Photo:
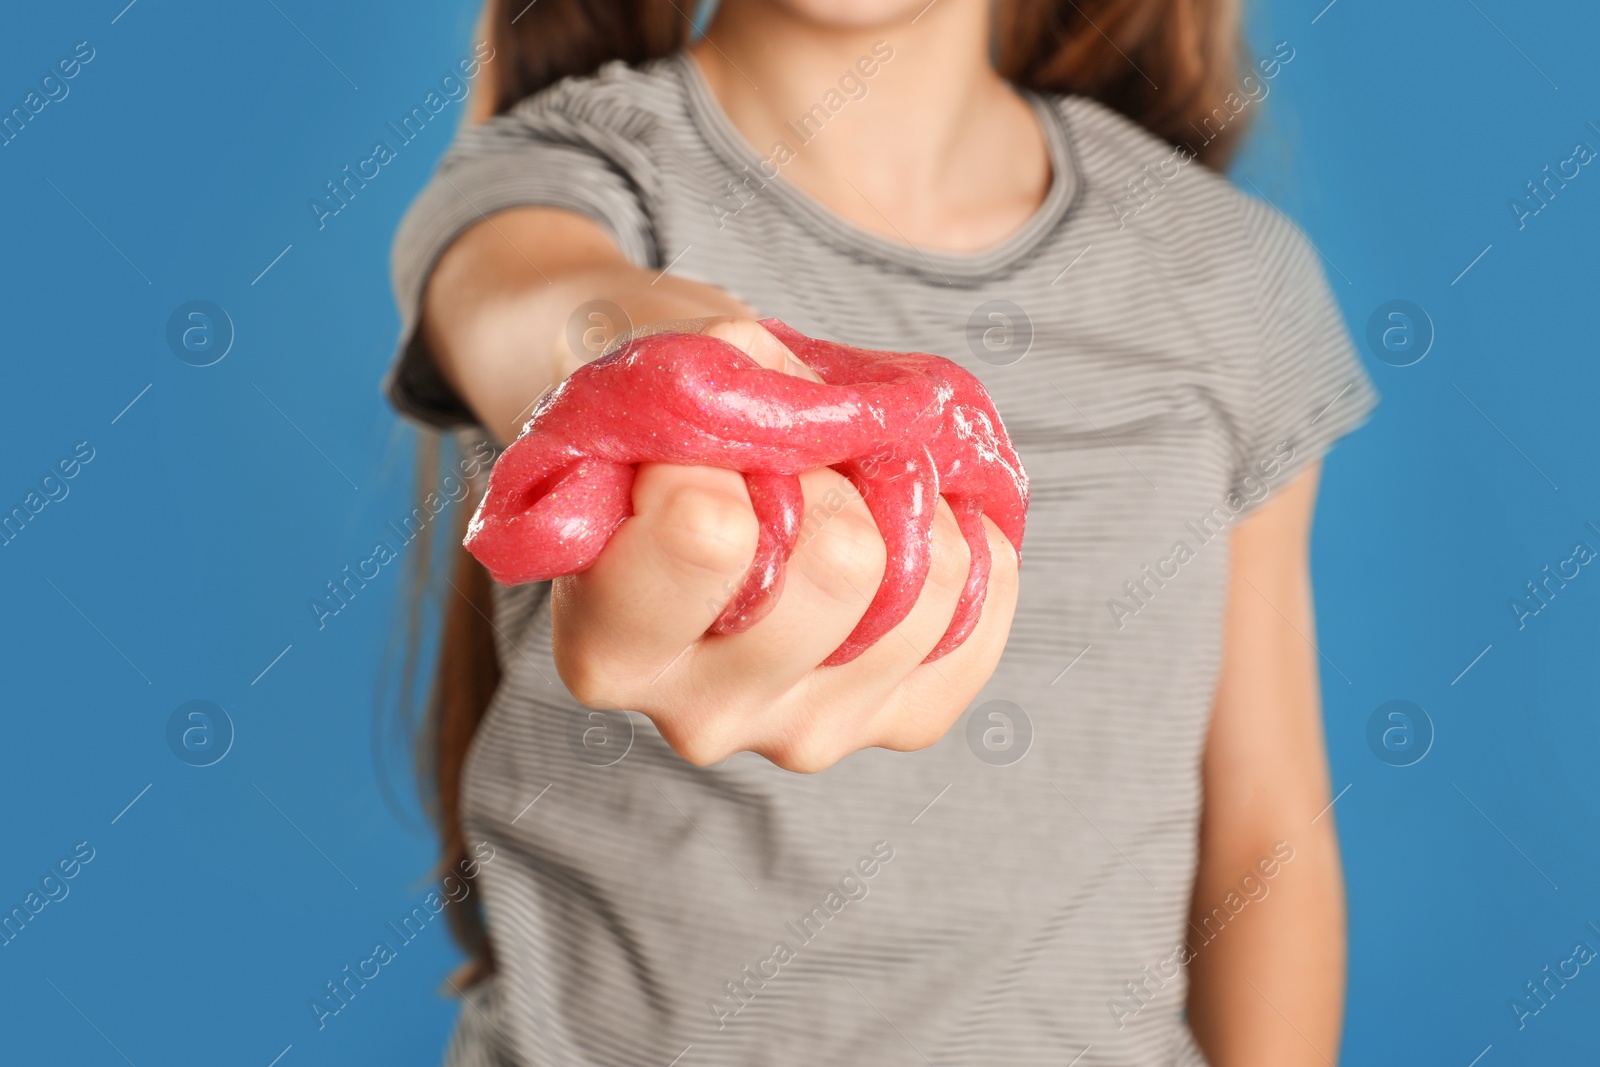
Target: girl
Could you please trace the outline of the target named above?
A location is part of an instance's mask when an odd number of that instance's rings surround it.
[[[956,653],[926,665],[967,573],[967,553],[946,507],[936,527],[934,576],[899,630],[845,667],[818,666],[857,622],[883,568],[883,546],[864,506],[832,470],[804,476],[809,522],[773,614],[740,636],[704,635],[751,560],[757,528],[739,475],[665,465],[640,469],[628,519],[590,572],[549,585],[494,590],[466,555],[456,569],[430,734],[447,864],[475,851],[483,911],[457,910],[470,964],[453,982],[467,998],[448,1057],[451,1065],[1324,1064],[1337,1059],[1344,972],[1343,895],[1320,718],[1307,549],[1320,458],[1374,403],[1311,248],[1272,207],[1238,194],[1217,171],[1277,64],[1240,65],[1232,0],[724,0],[702,36],[674,0],[490,0],[478,122],[467,127],[401,226],[393,263],[405,334],[388,393],[407,416],[505,444],[541,395],[621,332],[670,321],[729,340],[766,366],[809,374],[755,318],[867,347],[941,353],[980,376],[1033,478],[1025,562],[990,525],[994,570],[978,630]]]

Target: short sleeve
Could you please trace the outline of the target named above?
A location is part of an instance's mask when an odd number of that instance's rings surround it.
[[[1356,352],[1322,268],[1320,255],[1300,232],[1270,206],[1251,200],[1246,205],[1246,225],[1258,296],[1258,350],[1244,366],[1253,368],[1253,377],[1239,392],[1243,407],[1237,419],[1240,431],[1231,490],[1243,498],[1247,512],[1328,452],[1339,439],[1365,422],[1379,398]]]
[[[522,206],[546,206],[572,211],[590,218],[607,230],[628,259],[644,267],[656,265],[654,234],[645,207],[652,164],[640,144],[637,110],[627,105],[625,80],[630,72],[617,63],[593,78],[561,82],[485,123],[462,128],[431,180],[408,209],[396,234],[391,255],[392,284],[402,320],[397,353],[382,388],[400,414],[440,428],[472,423],[475,417],[444,381],[417,330],[424,287],[439,257],[465,229],[499,211]]]

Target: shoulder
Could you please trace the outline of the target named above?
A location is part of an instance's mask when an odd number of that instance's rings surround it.
[[[505,117],[519,123],[545,125],[564,122],[595,129],[604,129],[625,137],[638,135],[684,112],[686,89],[681,69],[682,57],[674,56],[633,67],[621,61],[608,62],[591,75],[566,78],[518,102]]]
[[[566,78],[522,99],[508,110],[481,123],[460,128],[441,168],[448,172],[476,164],[518,168],[538,157],[549,180],[576,180],[592,160],[643,188],[653,184],[658,160],[689,134],[685,84],[675,56],[636,67],[614,60],[588,75]]]
[[[1194,147],[1203,144],[1211,128],[1197,130],[1193,144],[1173,144],[1102,103],[1075,94],[1046,97],[1063,120],[1083,187],[1084,210],[1102,213],[1118,229],[1159,230],[1167,243],[1195,244],[1218,251],[1251,254],[1304,242],[1297,229],[1271,205],[1239,189],[1222,173],[1197,161]]]

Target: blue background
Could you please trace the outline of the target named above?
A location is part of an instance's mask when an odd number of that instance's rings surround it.
[[[306,1003],[423,898],[434,846],[411,797],[402,748],[375,760],[372,706],[405,575],[390,565],[319,631],[307,603],[410,510],[412,444],[376,391],[398,325],[387,285],[387,247],[398,218],[446,145],[463,106],[455,102],[320,231],[306,203],[469,53],[475,4],[141,1],[100,0],[15,10],[0,46],[0,111],[9,111],[81,40],[96,56],[0,155],[6,253],[1,259],[0,512],[21,504],[55,463],[87,440],[95,456],[0,554],[4,687],[0,910],[10,910],[81,840],[96,856],[0,955],[0,1060],[97,1064],[437,1063],[456,1007],[435,992],[455,957],[437,922],[320,1032]],[[1365,354],[1384,400],[1374,421],[1329,458],[1314,547],[1326,715],[1350,891],[1352,964],[1345,1062],[1360,1064],[1593,1062],[1600,1053],[1600,967],[1589,966],[1519,1032],[1509,1001],[1600,927],[1600,732],[1595,711],[1600,582],[1587,566],[1521,629],[1509,603],[1583,541],[1600,549],[1600,485],[1594,436],[1595,239],[1600,218],[1600,167],[1586,167],[1520,230],[1508,201],[1583,141],[1600,149],[1599,13],[1582,5],[1470,0],[1407,5],[1268,2],[1251,20],[1257,51],[1288,40],[1296,55],[1274,81],[1239,181],[1298,220],[1319,249],[1355,336],[1386,300],[1415,301],[1437,334],[1425,360],[1398,368]],[[227,358],[202,369],[177,360],[165,340],[169,315],[193,298],[222,305],[237,331]],[[192,698],[223,705],[237,734],[224,760],[188,767],[167,747],[167,719]],[[1423,707],[1436,734],[1425,759],[1395,768],[1368,745],[1368,718],[1392,698]],[[386,803],[378,769],[387,764],[404,804]]]

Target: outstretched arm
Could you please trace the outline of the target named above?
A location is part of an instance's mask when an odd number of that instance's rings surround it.
[[[590,707],[635,709],[652,718],[669,745],[701,765],[749,749],[793,771],[817,771],[862,748],[916,749],[941,738],[994,671],[1008,636],[1017,590],[1017,555],[992,521],[982,518],[993,566],[980,619],[966,643],[933,665],[922,662],[948,629],[970,572],[968,544],[949,505],[941,499],[934,515],[929,578],[911,610],[892,633],[847,665],[820,666],[857,626],[886,568],[886,546],[861,496],[831,468],[800,476],[806,516],[781,595],[770,613],[741,634],[706,632],[744,581],[757,548],[757,522],[744,479],[733,470],[641,463],[631,494],[632,516],[620,526],[589,570],[556,581],[551,602],[556,665],[572,693]],[[440,259],[425,293],[422,329],[441,373],[490,431],[504,442],[514,437],[534,400],[582,362],[567,340],[571,316],[585,303],[603,299],[620,307],[634,328],[666,320],[750,314],[736,299],[710,286],[632,267],[601,228],[576,214],[532,207],[500,213],[465,232]],[[699,327],[739,348],[765,368],[810,374],[776,338],[751,318],[731,317]]]
[[[1191,912],[1189,1022],[1213,1067],[1326,1067],[1338,1061],[1346,962],[1344,895],[1321,716],[1308,547],[1319,473],[1313,466],[1233,530],[1223,666],[1205,756],[1201,857]]]
[[[657,321],[748,314],[748,309],[721,289],[668,274],[641,270],[630,263],[601,226],[575,213],[531,206],[501,212],[470,227],[440,257],[425,291],[421,330],[443,377],[503,444],[516,436],[536,397],[565,378],[593,353],[572,351],[568,325],[583,304],[602,299],[620,307],[628,321],[615,325],[619,331]]]

